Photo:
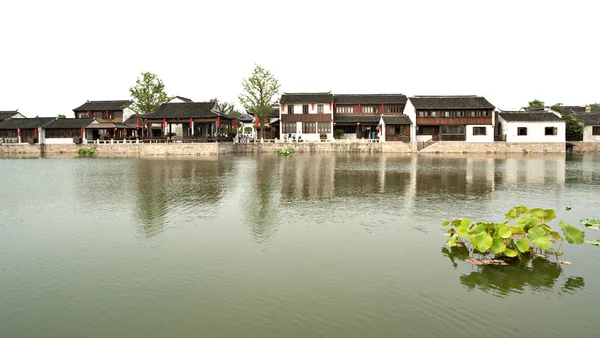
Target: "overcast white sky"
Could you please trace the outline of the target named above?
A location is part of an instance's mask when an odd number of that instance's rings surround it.
[[[600,101],[600,77],[598,1],[460,1],[376,1],[282,1],[253,0],[249,1],[124,1],[40,1],[14,0],[0,3],[0,110],[17,110],[27,116],[55,116],[61,112],[72,118],[72,109],[89,100],[129,99],[128,89],[142,71],[153,71],[165,82],[167,94],[184,96],[199,101],[217,97],[223,101],[237,101],[242,78],[250,75],[256,63],[270,70],[280,82],[282,91],[332,91],[336,93],[403,93],[408,95],[467,94],[483,95],[493,104],[502,109],[517,108],[536,98],[551,104],[581,105]]]

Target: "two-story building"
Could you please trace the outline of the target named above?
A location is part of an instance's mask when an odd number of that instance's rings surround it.
[[[406,95],[400,94],[334,94],[334,130],[341,130],[344,132],[342,138],[353,139],[374,139],[381,138],[383,130],[381,129],[385,122],[381,120],[382,115],[387,116],[386,121],[394,123],[403,123],[398,125],[388,123],[385,133],[389,133],[388,141],[410,139],[410,119],[394,118],[403,115],[407,100]]]
[[[405,112],[414,123],[417,142],[430,141],[456,141],[479,142],[494,142],[494,106],[483,97],[477,96],[410,96]]]
[[[280,136],[281,139],[286,139],[290,137],[301,140],[312,141],[316,141],[324,139],[333,139],[333,94],[330,92],[322,93],[285,93],[281,96],[280,103],[281,107],[280,112],[281,131]]]
[[[135,115],[133,111],[126,107],[132,102],[128,100],[113,100],[109,101],[88,101],[73,110],[76,119],[94,119],[99,123],[91,124],[86,127],[87,131],[85,135],[87,139],[95,140],[100,139],[121,139],[134,136],[136,127],[130,123],[125,123],[128,119]]]

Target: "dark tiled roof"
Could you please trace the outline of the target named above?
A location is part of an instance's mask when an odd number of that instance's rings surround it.
[[[406,95],[400,94],[334,94],[334,102],[338,104],[404,104],[408,101]]]
[[[411,125],[412,123],[410,119],[407,115],[383,115],[382,117],[385,124],[388,125]]]
[[[496,108],[483,97],[473,96],[416,96],[409,99],[416,109],[493,109]]]
[[[555,113],[546,112],[500,112],[498,115],[508,122],[559,122],[564,121],[559,117],[554,114]]]
[[[242,114],[238,119],[243,122],[246,123],[251,123],[253,120],[252,116],[249,114]]]
[[[14,116],[14,115],[21,114],[16,111],[0,111],[0,121],[6,120]]]
[[[0,124],[0,129],[32,129],[40,127],[47,123],[57,119],[53,117],[47,118],[27,118],[11,119],[4,122]]]
[[[123,106],[128,104],[132,101],[126,100],[114,100],[112,101],[89,101],[78,107],[72,110],[75,112],[88,111],[102,111],[107,110],[112,111],[119,110],[123,110]]]
[[[354,123],[358,122],[363,123],[379,123],[381,115],[356,115],[350,114],[346,115],[336,114],[338,115],[334,115],[334,122],[339,123]]]
[[[126,120],[122,123],[131,124],[136,124],[137,126],[137,119],[140,118],[141,118],[145,115],[141,114],[134,114],[131,116]]]
[[[270,115],[271,118],[277,118],[279,117],[279,113],[280,109],[279,107],[272,107]],[[255,114],[254,112],[250,110],[246,110],[246,114],[252,116],[256,115]]]
[[[195,102],[189,103],[164,103],[159,106],[155,112],[143,116],[143,118],[158,118],[162,119],[177,118],[191,118],[214,117],[220,116],[224,118],[232,120],[234,118],[225,114],[214,112],[215,103],[211,102]]]
[[[586,125],[593,125],[597,126],[600,125],[600,111],[595,111],[597,112],[592,112],[576,114],[573,115],[573,116],[582,120],[585,126]]]
[[[56,119],[43,126],[44,129],[68,129],[83,128],[89,124],[95,121],[95,119],[87,119],[65,118],[59,118],[61,119]]]
[[[281,96],[280,103],[283,104],[308,103],[326,103],[333,102],[333,94],[330,92],[322,93],[285,93]]]

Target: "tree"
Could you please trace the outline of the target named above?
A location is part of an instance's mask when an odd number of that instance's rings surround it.
[[[261,135],[264,135],[264,129],[265,123],[270,116],[274,98],[279,92],[280,86],[277,79],[267,70],[256,64],[252,74],[249,78],[244,78],[242,82],[243,93],[238,96],[239,99],[244,108],[253,112],[258,120],[261,127]]]
[[[228,115],[236,118],[240,116],[241,116],[241,112],[237,109],[236,110],[235,103],[233,102],[227,102],[219,103],[219,100],[216,98],[211,98],[210,102],[218,104],[220,111]]]
[[[595,110],[598,109],[600,109],[600,103],[592,103],[588,105],[590,107]]]
[[[62,114],[58,114],[57,118],[62,119],[66,118],[66,115]]]
[[[551,109],[562,114],[563,112],[563,107],[562,103],[557,103],[553,105],[552,105]]]
[[[531,107],[544,107],[544,102],[536,99],[535,100],[528,102],[530,108]]]
[[[165,86],[163,82],[156,76],[158,75],[148,72],[142,72],[141,74],[142,78],[138,77],[136,81],[136,85],[129,88],[132,101],[127,107],[131,109],[138,114],[147,114],[154,111],[163,103],[169,102],[172,98],[166,94],[164,90]]]
[[[566,139],[570,141],[581,141],[583,138],[583,121],[575,116],[570,114],[563,114],[562,118],[565,122],[566,134]]]

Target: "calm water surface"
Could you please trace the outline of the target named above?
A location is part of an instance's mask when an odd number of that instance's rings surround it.
[[[535,260],[524,266],[476,268],[445,251],[442,220],[467,216],[480,220],[499,220],[510,207],[520,204],[558,209],[558,218],[578,224],[579,217],[600,215],[600,155],[502,156],[349,155],[318,154],[286,158],[270,155],[197,158],[0,159],[0,337],[406,337],[525,336],[538,337],[597,336],[598,305],[600,301],[600,250],[591,246],[568,246],[564,258],[575,262],[569,266]],[[600,238],[600,232],[587,231],[589,238]]]

